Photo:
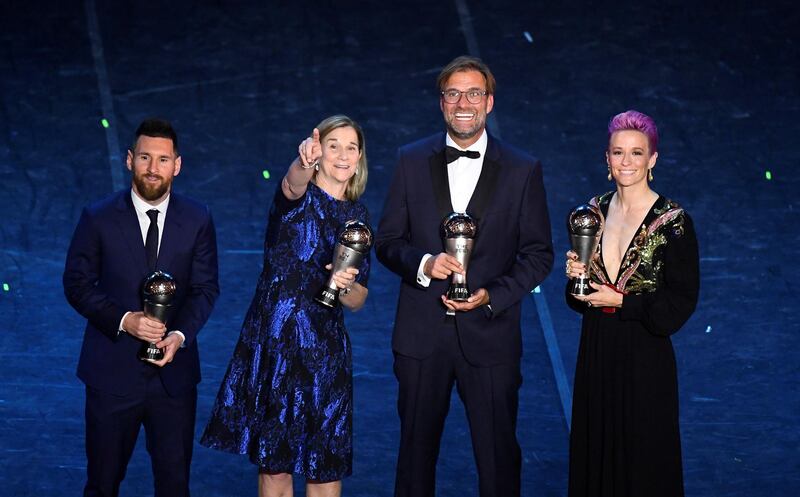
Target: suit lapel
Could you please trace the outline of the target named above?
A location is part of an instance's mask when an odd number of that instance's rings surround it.
[[[169,267],[172,260],[177,250],[177,246],[180,240],[181,226],[182,228],[181,217],[182,205],[179,196],[172,192],[164,223],[164,232],[162,235],[157,264],[157,269],[164,270]]]
[[[486,153],[479,178],[474,191],[467,208],[467,213],[480,222],[493,195],[502,166],[499,162],[499,153],[495,141],[489,135]]]
[[[486,153],[479,178],[467,208],[467,213],[477,220],[479,224],[493,196],[502,167],[500,160],[500,153],[496,141],[489,134]],[[448,171],[444,151],[444,134],[441,141],[433,151],[433,155],[429,158],[432,185],[439,214],[439,219],[442,220],[453,211],[449,186]]]
[[[429,160],[429,164],[431,177],[431,181],[437,206],[440,221],[453,211],[449,186],[447,166],[444,151],[444,134],[440,144],[433,150],[433,154]]]
[[[122,236],[130,251],[133,261],[141,270],[143,274],[146,273],[148,268],[146,258],[145,250],[138,218],[131,197],[131,190],[122,191],[117,203],[117,208],[120,212],[118,227],[122,233]]]

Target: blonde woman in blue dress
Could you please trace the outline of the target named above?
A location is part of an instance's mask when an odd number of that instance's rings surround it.
[[[341,480],[352,473],[352,370],[350,341],[344,325],[342,306],[358,311],[366,299],[370,260],[366,256],[360,267],[337,272],[333,279],[341,290],[340,305],[331,309],[314,301],[314,297],[329,275],[337,231],[346,221],[355,219],[369,224],[367,209],[357,200],[366,187],[367,164],[363,133],[357,123],[345,116],[333,116],[322,121],[300,145],[298,157],[294,159],[275,194],[266,231],[264,265],[255,294],[201,443],[212,448],[246,455],[259,469],[259,493],[261,497],[293,496],[293,474],[304,477],[308,497],[328,497],[341,495]]]

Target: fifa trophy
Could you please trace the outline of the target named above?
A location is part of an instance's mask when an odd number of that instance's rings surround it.
[[[572,250],[578,255],[578,261],[586,266],[585,274],[572,279],[569,288],[569,294],[585,296],[595,291],[590,286],[590,263],[600,241],[604,225],[604,218],[601,212],[597,207],[587,204],[583,204],[572,209],[567,220],[567,224]]]
[[[142,290],[143,306],[143,311],[146,316],[158,320],[166,325],[173,309],[172,303],[176,293],[176,283],[173,277],[168,273],[161,271],[154,271],[148,275],[145,279]],[[156,347],[154,343],[144,342],[137,356],[142,360],[154,362],[163,359],[164,355],[164,351]]]
[[[373,242],[373,234],[371,229],[367,224],[357,220],[349,220],[344,225],[339,233],[334,250],[334,256],[330,276],[327,282],[315,297],[315,301],[332,308],[338,305],[340,289],[335,284],[333,276],[336,272],[345,270],[350,267],[358,267],[369,252]]]
[[[444,240],[446,253],[456,258],[466,272],[477,230],[477,224],[467,213],[451,213],[442,222],[441,229]],[[465,301],[470,297],[470,292],[467,286],[465,274],[453,273],[451,283],[446,294],[447,299],[455,301]]]

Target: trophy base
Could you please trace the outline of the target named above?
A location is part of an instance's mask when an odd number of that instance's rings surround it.
[[[449,288],[446,295],[447,299],[452,301],[459,302],[467,301],[471,294],[465,284],[452,284]]]
[[[573,279],[570,285],[569,294],[576,296],[585,296],[597,291],[589,285],[590,278],[584,276],[582,277],[578,277]]]
[[[319,303],[327,307],[333,308],[337,306],[339,298],[339,293],[338,289],[332,289],[328,287],[325,287],[315,296],[314,300]]]
[[[147,343],[147,347],[143,346],[140,350],[138,356],[140,360],[151,362],[156,362],[162,360],[164,357],[164,351],[156,347],[151,343]]]

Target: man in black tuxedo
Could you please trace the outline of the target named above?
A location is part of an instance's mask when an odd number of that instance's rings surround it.
[[[395,497],[433,497],[435,489],[435,471],[440,441],[454,383],[467,412],[478,473],[480,497],[512,497],[520,495],[521,452],[516,437],[521,348],[520,316],[522,299],[549,274],[554,256],[540,162],[531,156],[491,136],[484,127],[494,102],[495,80],[488,67],[477,58],[462,56],[449,63],[439,75],[440,104],[447,130],[401,148],[375,242],[377,258],[402,278],[393,338],[394,369],[399,385],[398,409],[401,422],[401,438],[397,467]],[[449,277],[454,273],[466,273],[456,258],[444,252],[440,224],[450,212],[467,212],[478,224],[466,279],[472,294],[464,303],[445,298]]]
[[[197,335],[209,316],[219,293],[216,236],[209,208],[171,190],[173,179],[182,171],[176,133],[168,122],[151,118],[141,123],[127,157],[127,167],[132,173],[132,188],[117,192],[83,210],[68,251],[63,279],[66,300],[87,320],[77,374],[86,386],[86,430],[87,480],[83,496],[117,496],[141,426],[145,428],[148,451],[151,455],[156,497],[189,496],[189,471],[192,454],[197,390],[200,374]],[[141,292],[144,277],[157,268],[174,276],[177,288],[168,329],[164,324],[143,314]],[[152,342],[165,353],[160,361],[141,361],[136,355],[144,342]]]

